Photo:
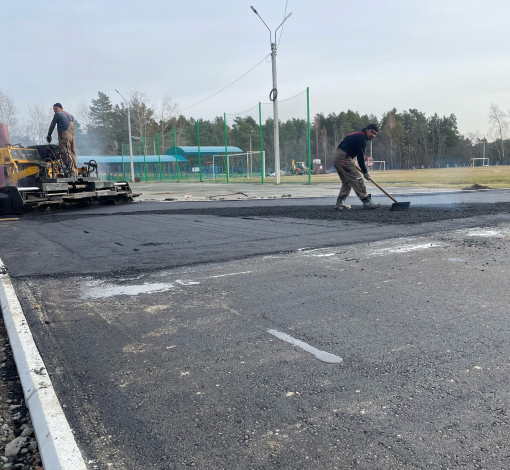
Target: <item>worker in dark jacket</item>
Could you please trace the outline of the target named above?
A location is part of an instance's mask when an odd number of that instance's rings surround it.
[[[371,195],[367,193],[363,178],[369,180],[369,174],[365,162],[365,150],[367,141],[374,139],[378,132],[378,126],[375,124],[369,124],[359,132],[355,132],[345,137],[339,145],[334,155],[334,165],[342,182],[341,189],[335,206],[335,210],[348,209],[352,207],[345,203],[346,198],[350,193],[351,189],[353,189],[362,202],[365,209],[375,209],[383,205],[382,204],[372,202]]]
[[[76,153],[75,148],[74,121],[74,117],[64,111],[61,103],[56,103],[53,105],[54,117],[50,125],[47,138],[48,144],[53,140],[51,136],[56,125],[57,126],[59,146],[69,157],[70,171],[70,177],[78,177],[78,170]]]

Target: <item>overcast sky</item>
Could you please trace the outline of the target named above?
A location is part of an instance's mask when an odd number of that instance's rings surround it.
[[[245,73],[270,52],[269,32],[249,7],[252,3],[268,25],[275,29],[283,18],[286,0],[197,0],[193,1],[155,0],[18,0],[2,2],[2,69],[0,89],[13,98],[22,116],[26,114],[28,103],[39,103],[49,107],[58,100],[72,114],[79,100],[89,101],[102,91],[118,102],[115,91],[142,90],[155,104],[167,93],[184,108],[203,100]],[[488,107],[493,102],[506,110],[510,109],[510,62],[508,58],[510,6],[509,0],[381,0],[377,1],[331,0],[288,0],[288,12],[294,13],[285,25],[278,53],[278,79],[279,99],[290,97],[310,87],[311,112],[338,112],[349,109],[380,116],[395,106],[399,110],[415,108],[428,114],[456,115],[461,133],[488,130]],[[184,112],[188,116],[208,118],[249,109],[260,101],[267,102],[271,84],[271,62],[264,62],[238,82],[215,97]]]

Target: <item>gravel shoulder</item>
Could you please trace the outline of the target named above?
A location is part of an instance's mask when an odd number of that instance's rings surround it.
[[[3,320],[0,319],[0,372],[2,379],[0,383],[0,468],[20,470],[44,470],[40,457],[29,412],[25,405],[22,387],[20,382]]]

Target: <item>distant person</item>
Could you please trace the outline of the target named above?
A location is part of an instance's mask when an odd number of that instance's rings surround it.
[[[57,124],[59,148],[69,156],[70,169],[71,177],[78,177],[78,168],[75,147],[74,122],[74,117],[63,110],[62,104],[58,103],[54,103],[53,108],[55,114],[48,131],[47,142],[51,144],[53,130]]]
[[[342,182],[341,189],[335,207],[336,210],[351,209],[351,205],[344,203],[352,188],[363,204],[363,209],[375,209],[383,205],[380,203],[374,203],[371,198],[371,194],[367,193],[363,178],[369,180],[369,174],[365,162],[365,150],[367,141],[373,140],[378,132],[378,126],[375,124],[369,124],[359,132],[354,132],[343,139],[336,150],[334,156],[334,165]]]

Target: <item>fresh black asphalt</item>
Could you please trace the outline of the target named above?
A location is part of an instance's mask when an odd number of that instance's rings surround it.
[[[508,425],[509,313],[508,273],[510,225],[510,204],[464,201],[460,206],[446,199],[405,212],[371,211],[332,211],[331,201],[303,200],[163,204],[149,203],[32,216],[1,224],[0,256],[9,270],[34,335],[80,447],[91,469],[348,469],[408,469],[507,468],[510,454]],[[322,363],[310,354],[268,334],[267,329],[275,329],[344,359],[340,365]]]

